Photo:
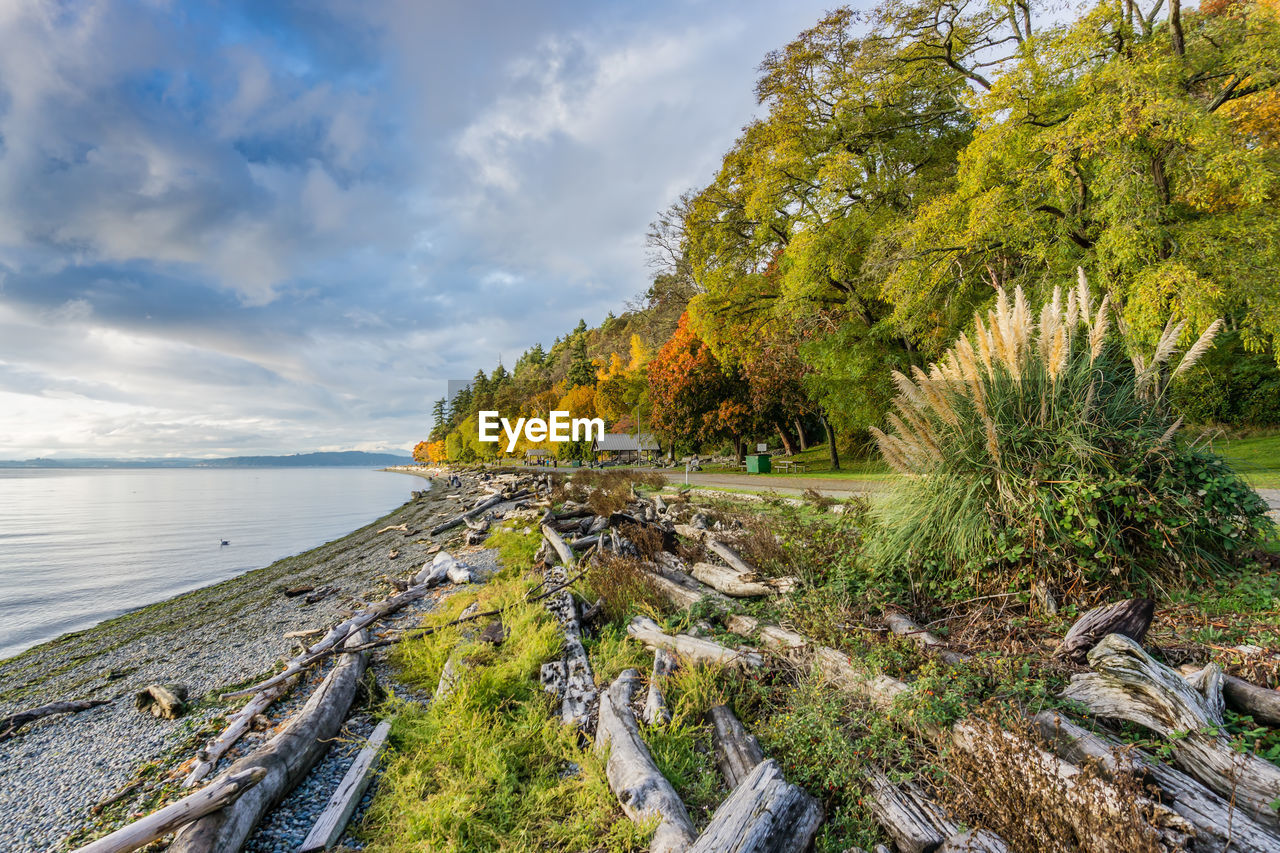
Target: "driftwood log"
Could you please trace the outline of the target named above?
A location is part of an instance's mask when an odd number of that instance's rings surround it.
[[[1280,691],[1263,687],[1224,673],[1222,681],[1223,695],[1227,706],[1239,713],[1251,716],[1255,722],[1273,727],[1280,726]],[[1179,668],[1183,675],[1195,676],[1202,670],[1192,665]]]
[[[560,587],[559,591],[545,599],[545,606],[559,622],[564,635],[561,658],[551,664],[551,670],[544,664],[544,686],[547,685],[547,674],[558,678],[555,691],[561,699],[561,722],[583,729],[588,728],[598,696],[588,655],[582,643],[582,633],[577,604],[571,593],[564,588],[567,584],[564,566],[555,566],[547,569],[544,576],[548,585],[553,588]]]
[[[955,665],[964,663],[971,659],[968,655],[950,650],[945,642],[935,635],[920,626],[905,614],[897,611],[889,611],[884,614],[884,621],[894,634],[908,639],[925,650],[933,653],[948,664]]]
[[[642,715],[645,724],[650,726],[663,725],[671,721],[671,715],[662,690],[662,684],[678,667],[677,659],[666,648],[657,648],[654,653],[654,661],[644,708]]]
[[[1033,718],[1033,723],[1040,734],[1059,756],[1077,766],[1092,764],[1103,778],[1114,778],[1121,774],[1130,774],[1157,786],[1163,803],[1189,823],[1195,833],[1189,849],[1199,853],[1280,853],[1280,839],[1243,814],[1230,803],[1180,771],[1156,760],[1146,753],[1115,739],[1094,734],[1053,712],[1042,712]]]
[[[85,700],[81,701],[65,701],[50,703],[12,714],[0,719],[0,743],[15,736],[18,730],[23,726],[47,716],[61,714],[76,713],[106,704],[109,704],[109,700]]]
[[[503,494],[496,494],[469,510],[455,517],[432,528],[429,534],[433,537],[464,524],[468,520],[501,503],[508,499]],[[514,495],[511,499],[515,499]]]
[[[296,785],[325,753],[347,716],[366,667],[366,655],[362,653],[342,654],[321,684],[283,730],[252,753],[236,761],[229,770],[229,774],[260,769],[267,771],[261,782],[229,806],[205,816],[183,828],[168,849],[170,853],[218,853],[240,849],[260,819]],[[345,641],[353,647],[365,641],[367,634],[361,629]]]
[[[729,787],[735,788],[765,759],[756,737],[747,733],[743,725],[727,706],[717,705],[710,709],[708,716],[713,726],[712,740],[716,762]]]
[[[138,849],[189,823],[226,807],[262,781],[267,775],[266,768],[254,767],[226,774],[204,788],[89,844],[77,849],[76,853],[121,853]]]
[[[681,658],[695,663],[729,665],[758,668],[764,663],[759,653],[731,649],[715,642],[685,634],[666,635],[656,623],[647,617],[635,616],[628,625],[628,634],[653,650],[664,648]]]
[[[727,614],[721,620],[728,630],[740,636],[758,639],[761,645],[771,649],[794,653],[804,649],[810,645],[809,639],[795,632],[777,625],[765,623],[744,614]]]
[[[577,557],[558,532],[549,525],[543,524],[542,529],[545,540],[553,549],[559,557],[562,564],[568,567],[573,567],[576,563]]]
[[[722,593],[737,598],[757,597],[789,592],[796,588],[797,582],[795,578],[762,578],[756,573],[744,573],[735,568],[703,562],[698,562],[690,569],[693,577]]]
[[[803,853],[810,848],[814,836],[823,821],[823,810],[816,800],[801,788],[787,782],[777,764],[770,759],[756,765],[717,809],[702,834],[689,849],[689,853]]]
[[[1118,634],[1128,637],[1141,645],[1154,616],[1154,600],[1143,598],[1120,601],[1091,609],[1079,618],[1069,630],[1056,653],[1080,664],[1085,663],[1089,651],[1108,634]]]
[[[621,674],[601,697],[595,747],[597,754],[607,754],[605,773],[610,786],[628,817],[639,823],[656,817],[658,821],[650,846],[651,853],[679,853],[688,849],[696,837],[692,822],[683,803],[674,789],[657,768],[640,735],[631,705],[639,680],[639,672],[630,668]]]
[[[977,853],[1008,853],[1008,848],[1000,838],[985,831],[963,831],[947,817],[946,813],[911,783],[896,787],[880,770],[868,770],[867,775],[870,792],[870,808],[877,821],[893,839],[897,850],[903,853],[933,853],[937,851],[973,851]]]
[[[372,732],[368,741],[347,771],[337,789],[330,797],[324,809],[299,849],[299,853],[313,853],[328,849],[337,843],[351,817],[372,780],[377,768],[379,755],[391,728],[390,721],[383,720]]]
[[[228,727],[204,747],[197,756],[197,762],[183,782],[184,787],[192,787],[208,776],[226,753],[251,727],[253,719],[261,714],[279,698],[287,693],[296,684],[297,678],[295,677],[255,694],[241,710],[228,719]]]
[[[1088,653],[1088,661],[1095,671],[1074,675],[1063,696],[1081,702],[1095,715],[1128,720],[1169,738],[1175,764],[1215,792],[1234,801],[1243,812],[1270,831],[1280,830],[1280,820],[1272,803],[1280,799],[1280,767],[1255,756],[1235,752],[1228,738],[1220,733],[1222,704],[1220,672],[1211,664],[1200,681],[1201,691],[1173,670],[1155,661],[1133,639],[1117,634],[1109,634]]]

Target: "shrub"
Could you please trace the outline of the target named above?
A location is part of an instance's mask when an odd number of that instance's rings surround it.
[[[1185,324],[1168,323],[1152,357],[1145,360],[1121,330],[1113,330],[1107,298],[1095,310],[1083,275],[1065,303],[1057,289],[1036,323],[1020,288],[1011,302],[1002,290],[986,321],[976,317],[972,342],[966,334],[927,372],[915,367],[913,379],[894,373],[899,392],[888,420],[891,431],[874,433],[885,460],[905,476],[877,512],[877,530],[868,552],[877,568],[910,572],[913,582],[937,594],[1022,586],[1037,578],[1077,598],[1093,598],[1108,588],[1144,591],[1187,573],[1223,569],[1271,530],[1265,504],[1219,457],[1174,439],[1182,419],[1174,419],[1167,401],[1167,385],[1185,373],[1208,348],[1221,322],[1211,325],[1174,367],[1171,360]]]

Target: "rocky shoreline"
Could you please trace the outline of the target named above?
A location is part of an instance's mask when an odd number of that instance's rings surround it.
[[[0,746],[0,847],[11,853],[65,848],[70,833],[129,816],[132,804],[144,812],[171,769],[191,757],[233,707],[217,698],[219,692],[270,673],[300,642],[284,635],[333,625],[349,613],[394,591],[389,581],[421,566],[433,544],[425,531],[443,515],[461,510],[458,500],[438,489],[421,493],[391,513],[343,537],[258,570],[124,614],[87,630],[68,634],[0,663],[0,716],[54,700],[105,699],[110,703],[78,714],[45,718]],[[189,686],[191,711],[174,722],[136,711],[132,695],[149,684],[177,682]],[[265,822],[249,846],[255,850],[293,849],[307,830],[294,828],[287,799],[279,817]],[[356,749],[335,749],[312,773],[318,788],[329,775],[340,779]],[[412,624],[435,604],[430,596],[405,609],[384,627]],[[309,692],[305,683],[270,711],[271,722],[281,719]],[[467,558],[481,572],[494,566],[492,553],[479,551]],[[286,596],[284,592],[307,586],[329,593],[309,603],[307,595]],[[390,680],[384,654],[373,660],[373,669],[385,686]],[[126,795],[96,816],[91,809],[124,790]],[[349,724],[352,741],[368,721],[355,716]],[[246,747],[262,738],[246,738]]]

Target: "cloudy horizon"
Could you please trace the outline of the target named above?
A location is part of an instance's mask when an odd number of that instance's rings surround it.
[[[430,429],[430,407],[450,378],[471,375],[571,329],[581,317],[593,325],[649,285],[643,242],[646,225],[682,191],[711,180],[721,155],[757,110],[752,91],[760,60],[820,18],[827,4],[668,2],[652,4],[328,2],[319,3],[11,3],[0,14],[0,458],[219,456],[357,449],[406,451]]]

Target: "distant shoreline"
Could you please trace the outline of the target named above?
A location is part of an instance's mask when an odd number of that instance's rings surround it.
[[[196,458],[186,457],[131,459],[107,458],[69,458],[65,459],[39,458],[24,460],[0,460],[0,469],[68,469],[72,470],[97,469],[285,468],[318,467],[346,467],[385,468],[414,465],[412,457],[386,453],[371,453],[359,451],[322,452],[277,456],[246,456],[215,458]]]

